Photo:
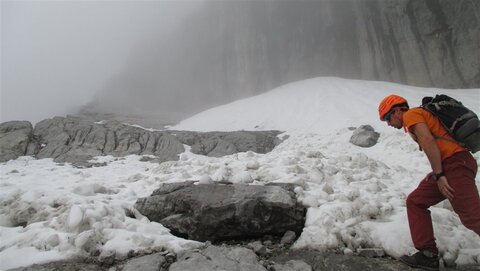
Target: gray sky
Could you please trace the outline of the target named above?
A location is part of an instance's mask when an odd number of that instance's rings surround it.
[[[134,48],[146,40],[154,33],[161,36],[166,35],[190,12],[201,2],[195,1],[184,1],[178,2],[166,1],[9,1],[1,0],[1,70],[0,121],[17,120],[28,120],[34,123],[45,118],[72,113],[92,99],[95,93],[102,89],[108,81],[123,69]]]

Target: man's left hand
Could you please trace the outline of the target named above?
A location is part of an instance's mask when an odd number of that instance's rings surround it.
[[[445,176],[441,176],[437,182],[438,187],[440,192],[447,198],[451,201],[453,200],[454,196],[454,189],[449,185],[446,177]]]

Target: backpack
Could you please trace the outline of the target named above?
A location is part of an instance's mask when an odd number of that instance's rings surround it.
[[[433,97],[423,97],[421,107],[436,116],[440,121],[443,126],[456,141],[473,153],[474,153],[480,150],[480,121],[477,115],[472,111],[466,107],[460,102],[444,94]]]

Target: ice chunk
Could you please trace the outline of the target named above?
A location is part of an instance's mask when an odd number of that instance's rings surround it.
[[[75,230],[81,223],[83,219],[84,212],[83,211],[78,205],[75,205],[71,207],[70,212],[68,218],[68,228],[71,230]]]

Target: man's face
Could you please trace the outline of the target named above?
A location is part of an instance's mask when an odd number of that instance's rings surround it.
[[[385,119],[388,125],[395,128],[400,129],[403,127],[402,123],[400,119],[400,110],[397,109],[399,108],[395,108],[385,115]]]

